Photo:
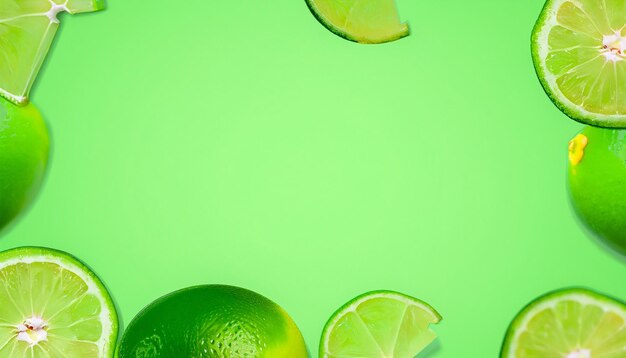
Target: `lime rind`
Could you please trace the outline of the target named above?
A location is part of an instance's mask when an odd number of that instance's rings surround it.
[[[570,300],[587,305],[593,305],[603,307],[605,311],[610,311],[616,313],[626,321],[626,303],[611,297],[606,296],[585,288],[574,287],[553,291],[543,295],[532,301],[522,309],[508,327],[500,353],[500,358],[515,358],[515,351],[518,347],[517,343],[520,336],[524,333],[527,326],[531,319],[535,317],[535,314],[549,308],[555,307],[558,302]]]
[[[626,114],[607,114],[592,112],[573,102],[562,93],[557,83],[557,77],[548,70],[546,61],[549,53],[549,43],[548,39],[552,28],[558,24],[557,19],[557,14],[561,6],[567,2],[571,2],[571,0],[547,0],[533,29],[531,37],[531,50],[534,67],[539,80],[545,92],[553,103],[565,114],[572,119],[581,123],[599,127],[614,128],[626,128]]]
[[[359,306],[364,303],[371,300],[381,298],[386,298],[399,301],[409,306],[414,306],[418,308],[423,312],[429,313],[430,319],[430,324],[437,324],[443,319],[440,313],[429,304],[416,298],[395,291],[385,290],[377,290],[365,293],[358,296],[346,303],[334,312],[331,317],[327,322],[323,330],[319,348],[320,356],[325,358],[329,357],[329,349],[328,344],[330,340],[330,334],[341,318],[343,318],[347,313],[356,311]],[[433,338],[437,336],[433,334]]]
[[[375,39],[361,36],[357,36],[344,29],[341,29],[323,16],[321,11],[315,3],[315,0],[305,0],[308,8],[316,20],[332,33],[347,40],[357,43],[364,44],[378,44],[390,42],[409,36],[411,32],[410,27],[407,23],[401,23],[401,30],[400,30],[388,36]]]
[[[42,247],[22,247],[0,252],[0,270],[10,266],[22,263],[29,264],[37,262],[52,263],[72,272],[84,281],[88,288],[87,293],[92,295],[98,299],[100,303],[101,309],[99,316],[102,329],[101,339],[97,343],[100,357],[112,357],[115,351],[119,332],[119,323],[115,306],[104,284],[95,274],[95,273],[82,262],[70,254],[58,250]]]

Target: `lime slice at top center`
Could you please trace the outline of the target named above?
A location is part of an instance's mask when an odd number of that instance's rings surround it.
[[[532,46],[533,58],[537,74],[545,90],[553,101],[562,111],[575,120],[591,125],[622,128],[626,126],[626,2],[622,0],[548,0],[536,24],[532,38]]]
[[[626,356],[626,305],[597,293],[582,289],[569,289],[550,293],[537,299],[520,312],[509,328],[501,354],[501,358],[622,358]]]
[[[64,11],[71,13],[89,12],[104,9],[104,0],[0,0],[0,96],[4,97],[17,104],[25,104],[28,100],[28,95],[53,40],[59,25],[58,14]]]
[[[398,13],[394,0],[306,0],[307,4],[314,15],[324,26],[334,33],[346,39],[361,43],[382,43],[392,41],[409,35],[409,28],[407,24],[401,22]]]
[[[435,333],[428,327],[442,320],[440,314],[429,305],[415,298],[391,291],[374,291],[360,296],[347,303],[332,315],[324,329],[320,345],[320,358],[356,358],[360,357],[375,358],[413,358],[436,338]]]

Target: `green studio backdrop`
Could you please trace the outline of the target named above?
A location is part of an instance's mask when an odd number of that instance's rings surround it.
[[[386,45],[357,45],[331,34],[312,17],[303,0],[251,1],[108,1],[106,12],[62,17],[62,29],[31,97],[41,110],[52,131],[53,153],[46,182],[35,204],[0,241],[0,249],[33,244],[65,250],[87,262],[104,280],[114,296],[125,326],[143,306],[169,291],[200,283],[224,283],[250,288],[280,303],[300,326],[312,354],[316,356],[320,333],[331,312],[353,296],[372,289],[394,289],[430,302],[445,318],[435,329],[441,338],[424,357],[496,357],[509,320],[530,300],[547,291],[566,286],[585,286],[626,299],[625,263],[602,248],[584,233],[571,212],[565,185],[568,141],[582,126],[568,119],[551,104],[535,76],[530,55],[530,33],[544,1],[398,1],[401,17],[410,23],[412,36]]]

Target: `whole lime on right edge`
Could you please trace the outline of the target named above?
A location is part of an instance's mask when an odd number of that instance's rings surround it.
[[[574,210],[584,225],[602,241],[619,252],[626,254],[626,130],[605,129],[588,126],[571,140],[569,144],[568,177],[568,189]]]
[[[48,132],[43,119],[38,110],[31,104],[21,107],[13,104],[4,99],[0,98],[0,231],[20,214],[32,200],[37,193],[44,176],[48,158],[49,146]]]
[[[278,305],[265,297],[243,288],[221,285],[205,285],[183,289],[160,298],[143,309],[132,321],[125,332],[119,350],[119,358],[160,357],[239,357],[272,358],[307,358],[307,352],[303,337],[296,325],[286,312]]]

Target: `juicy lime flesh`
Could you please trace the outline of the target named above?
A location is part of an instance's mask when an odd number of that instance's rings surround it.
[[[107,328],[103,327],[103,305],[98,296],[92,292],[83,278],[59,263],[35,258],[1,264],[0,275],[0,357],[49,357],[54,356],[77,357],[103,357],[103,336],[106,330],[111,331],[110,322]]]
[[[412,358],[430,344],[436,337],[435,333],[429,329],[430,324],[439,322],[440,318],[436,312],[420,303],[412,301],[407,297],[390,294],[376,294],[371,297],[361,299],[336,313],[330,321],[324,333],[320,356],[332,358],[351,357],[381,357]]]
[[[322,23],[334,32],[351,40],[364,43],[379,43],[394,40],[408,35],[409,30],[407,25],[401,22],[394,0],[361,1],[357,0],[308,0],[310,8]]]
[[[65,1],[53,0],[0,0],[0,60],[0,95],[16,103],[22,104],[26,102],[28,93],[43,62],[59,26],[57,16],[59,12],[66,11],[73,13],[95,11],[102,8],[102,2],[91,0],[71,0]]]
[[[22,107],[16,106],[0,97],[0,230],[14,220],[26,207],[32,201],[40,186],[44,176],[48,158],[49,148],[49,140],[47,128],[40,114],[32,104]]]
[[[516,334],[516,339],[506,357],[543,358],[585,358],[598,357],[613,358],[624,357],[626,353],[626,308],[603,300],[599,300],[585,293],[574,293],[558,297],[536,307],[529,312],[520,329]]]
[[[570,154],[568,162],[568,189],[573,208],[581,222],[602,242],[622,253],[626,253],[626,223],[624,219],[626,215],[626,188],[624,184],[626,180],[626,131],[622,130],[599,128],[588,126],[570,142]]]
[[[551,0],[552,6],[547,6],[544,26],[541,30],[539,55],[546,73],[544,79],[558,97],[562,96],[571,103],[564,105],[576,107],[573,112],[581,112],[586,116],[598,117],[607,116],[626,116],[626,6],[624,0],[608,0],[604,1],[592,0]]]
[[[152,357],[156,356],[171,357],[230,357],[305,358],[307,353],[303,338],[296,325],[283,309],[268,299],[251,291],[230,286],[209,285],[190,288],[175,292],[152,303],[136,316],[127,328],[121,343],[119,357]]]

